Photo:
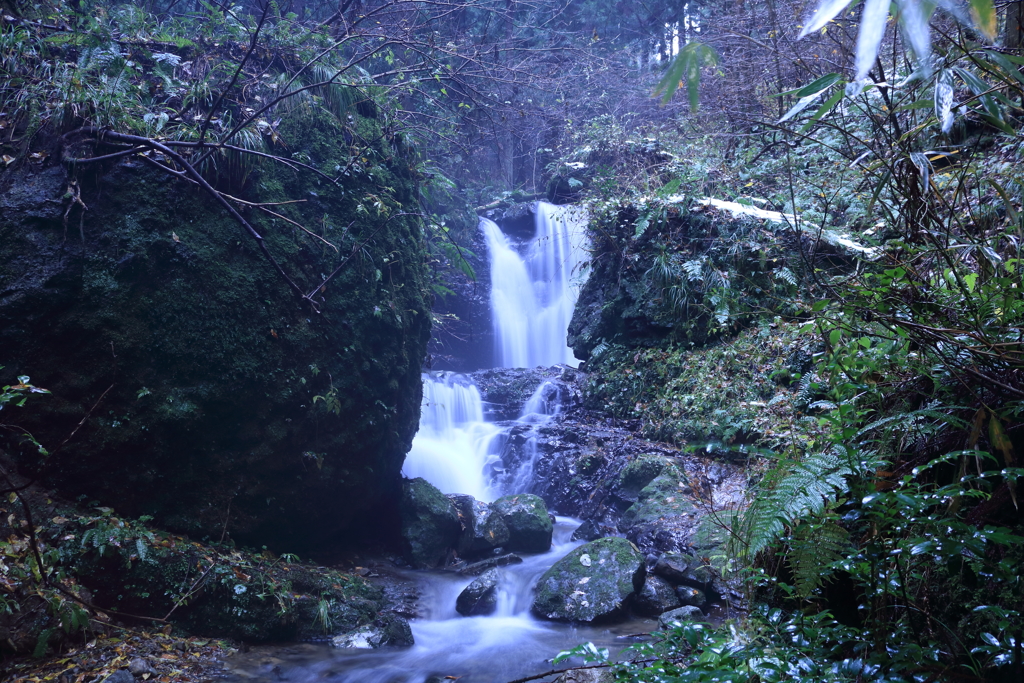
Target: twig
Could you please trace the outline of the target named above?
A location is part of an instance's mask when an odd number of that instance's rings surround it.
[[[291,224],[303,231],[312,237],[322,242],[333,249],[337,252],[339,251],[336,245],[335,245],[321,236],[317,235],[299,223],[269,209],[264,206],[256,206],[262,211]]]
[[[221,91],[209,112],[201,127],[198,139],[199,145],[202,146],[208,129],[214,115],[219,108],[221,103],[226,95],[234,86],[245,65],[253,53],[257,45],[258,37],[268,15],[270,3],[266,2],[259,20],[255,29],[252,35],[249,47],[235,71],[229,84]]]
[[[206,578],[216,565],[216,563],[211,563],[211,565],[192,585],[187,593],[177,600],[165,617],[164,618],[156,621],[164,621],[166,622],[176,609],[183,604],[199,589]]]
[[[106,395],[114,386],[113,382],[101,395],[93,405],[87,412],[65,440],[58,445],[49,455],[52,455],[61,450],[61,449],[77,432],[83,425]]]

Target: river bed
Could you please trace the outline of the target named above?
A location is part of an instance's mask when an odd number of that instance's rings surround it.
[[[530,614],[533,588],[539,578],[552,564],[583,542],[570,540],[580,521],[566,517],[556,518],[552,546],[547,553],[523,555],[524,563],[503,567],[498,610],[491,616],[463,617],[454,610],[457,596],[473,578],[451,572],[396,570],[399,577],[416,586],[420,616],[410,621],[415,641],[413,647],[372,650],[337,649],[324,644],[305,644],[254,648],[229,659],[230,680],[353,683],[419,683],[451,677],[463,683],[502,683],[553,669],[550,660],[560,651],[590,641],[615,653],[638,640],[638,635],[656,629],[656,619],[631,619],[603,626],[565,624],[537,619]]]

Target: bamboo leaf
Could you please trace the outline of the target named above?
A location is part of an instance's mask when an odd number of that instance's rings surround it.
[[[858,35],[855,63],[857,81],[866,78],[875,61],[884,33],[889,14],[890,0],[865,0],[865,4]]]
[[[846,91],[840,89],[816,111],[804,126],[800,129],[799,133],[804,133],[809,129],[826,114],[833,109],[844,96]]]
[[[992,0],[970,0],[970,15],[975,26],[984,34],[987,39],[992,40],[996,39],[997,29],[997,17],[995,8]]]
[[[1012,466],[1015,461],[1013,445],[1003,428],[1000,419],[992,412],[989,424],[989,437],[993,447],[1000,451],[1007,466]]]
[[[812,32],[819,30],[828,23],[844,9],[851,4],[851,0],[824,0],[819,6],[815,13],[803,28],[799,36],[800,39]]]
[[[921,67],[930,72],[929,61],[931,43],[929,22],[935,6],[930,3],[925,3],[920,0],[899,0],[900,19],[902,24],[904,34],[911,45]]]

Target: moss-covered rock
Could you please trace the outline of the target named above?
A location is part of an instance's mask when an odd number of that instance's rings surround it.
[[[198,543],[178,535],[150,531],[137,523],[108,515],[93,517],[75,517],[63,520],[57,548],[65,568],[79,584],[88,588],[96,605],[122,613],[168,619],[176,626],[196,635],[233,638],[253,642],[324,639],[377,621],[386,606],[383,590],[362,578],[331,569],[260,554]]]
[[[458,511],[450,499],[423,478],[416,478],[403,481],[403,493],[400,507],[402,536],[407,560],[414,566],[420,568],[435,567],[444,563],[448,553],[457,544],[461,529]]]
[[[677,595],[674,587],[666,580],[658,576],[648,575],[644,583],[643,589],[637,593],[633,601],[633,609],[639,614],[646,616],[656,616],[662,613],[679,607],[683,604]]]
[[[526,552],[545,552],[550,548],[553,530],[553,525],[548,513],[544,500],[534,494],[519,494],[501,497],[491,504],[492,509],[502,518],[509,532],[509,538],[506,547],[511,550]]]
[[[633,544],[623,538],[603,538],[577,548],[554,564],[539,580],[533,605],[533,612],[546,619],[590,622],[610,619],[622,614],[630,597],[643,588],[646,571],[643,555]]]
[[[16,166],[0,174],[0,347],[1,383],[23,373],[54,393],[6,420],[18,422],[54,452],[44,468],[36,468],[37,454],[3,432],[7,448],[20,454],[20,468],[36,472],[63,493],[116,506],[124,515],[152,515],[163,526],[198,537],[227,535],[243,542],[294,551],[351,537],[365,528],[398,530],[394,510],[402,462],[417,426],[421,389],[419,373],[431,322],[421,226],[415,215],[417,190],[405,149],[383,134],[378,121],[355,116],[352,124],[376,144],[365,151],[365,172],[354,172],[339,186],[272,164],[253,169],[230,190],[254,201],[304,200],[274,209],[322,236],[338,250],[254,209],[247,214],[284,270],[308,292],[348,257],[338,274],[315,298],[319,312],[298,299],[240,226],[206,195],[139,162],[81,168],[76,177],[87,212],[76,205],[65,225],[68,181],[64,168]],[[290,154],[328,172],[348,157],[342,124],[324,112],[305,108],[284,120],[278,131]]]
[[[688,496],[692,495],[692,489],[688,486],[686,475],[674,466],[666,466],[659,475],[640,491],[637,501],[624,512],[619,527],[625,529],[636,525],[653,522],[668,517],[692,514],[695,509],[693,503]]]
[[[463,529],[456,548],[462,557],[471,557],[505,545],[510,539],[509,530],[501,516],[486,503],[479,501],[468,495],[454,494],[448,496],[457,509]]]

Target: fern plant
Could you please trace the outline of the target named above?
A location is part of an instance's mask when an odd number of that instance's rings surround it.
[[[783,537],[788,527],[795,527],[805,520],[810,524],[824,524],[825,515],[848,490],[847,478],[856,472],[852,455],[846,447],[838,444],[828,451],[811,455],[801,460],[783,461],[763,479],[755,498],[748,508],[739,515],[733,528],[733,553],[740,558],[749,562],[776,541]]]

